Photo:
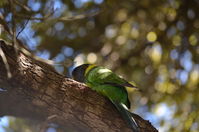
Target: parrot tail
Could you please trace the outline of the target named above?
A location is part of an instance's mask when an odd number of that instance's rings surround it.
[[[112,102],[115,106],[122,116],[128,123],[129,124],[133,131],[134,132],[140,132],[140,131],[136,122],[133,117],[132,118],[131,112],[128,111],[123,105],[123,104],[113,101]]]

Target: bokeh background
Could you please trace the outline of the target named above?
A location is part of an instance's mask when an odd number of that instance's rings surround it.
[[[19,39],[36,55],[46,59],[50,59],[56,62],[54,66],[59,73],[63,74],[70,78],[72,69],[76,66],[83,63],[93,63],[107,67],[130,81],[134,81],[143,92],[132,94],[133,105],[132,110],[144,118],[148,120],[161,132],[199,132],[199,0],[114,0],[14,0],[15,22]],[[14,117],[5,116],[0,118],[0,132],[33,132],[38,131],[40,126],[38,122]],[[9,26],[12,27],[13,13],[11,12],[8,0],[0,0],[0,12],[4,17]],[[47,132],[55,132],[61,131],[56,124],[50,126]],[[8,36],[5,32],[1,32],[1,38],[9,40]]]

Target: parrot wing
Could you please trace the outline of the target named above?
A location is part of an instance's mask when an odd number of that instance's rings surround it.
[[[134,132],[140,132],[140,131],[136,122],[129,111],[126,109],[125,108],[123,105],[123,104],[113,101],[112,102],[120,113],[124,119],[125,120],[126,120],[128,124],[129,124],[133,131]]]
[[[124,87],[137,88],[137,87],[132,84],[128,83],[130,82],[122,83],[115,83],[106,81],[106,82],[103,83],[105,84],[109,84],[115,86],[121,86],[119,87],[123,86]]]
[[[103,82],[106,84],[108,84],[116,86],[120,86],[133,88],[137,88],[137,87],[127,81],[121,77],[120,77],[114,73],[112,71],[110,74],[103,78]]]
[[[121,77],[120,77],[114,73],[110,70],[103,67],[98,67],[90,72],[89,73],[87,77],[87,80],[90,82],[101,84],[108,84],[114,86],[124,87],[137,88],[137,87],[127,81]]]

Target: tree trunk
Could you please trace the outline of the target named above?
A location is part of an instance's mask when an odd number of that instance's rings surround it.
[[[73,130],[84,132],[92,131],[93,132],[104,131],[115,132],[119,131],[126,132],[131,130],[115,108],[110,102],[110,101],[84,85],[64,76],[59,74],[50,66],[42,62],[35,60],[34,58],[27,55],[20,50],[16,53],[12,45],[10,45],[3,41],[0,41],[0,51],[4,53],[6,57],[6,62],[2,58],[4,57],[0,56],[0,89],[1,87],[0,96],[0,116],[8,115],[33,119],[44,121],[52,122]],[[142,132],[154,132],[158,131],[150,124],[150,122],[143,119],[136,114],[134,117],[140,128]],[[5,66],[5,63],[7,63],[9,67],[11,75],[11,78],[8,78],[7,75],[8,71]]]

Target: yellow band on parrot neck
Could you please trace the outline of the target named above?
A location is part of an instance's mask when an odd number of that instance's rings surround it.
[[[97,65],[92,64],[90,65],[86,68],[86,71],[85,71],[84,75],[85,77],[87,73]]]

